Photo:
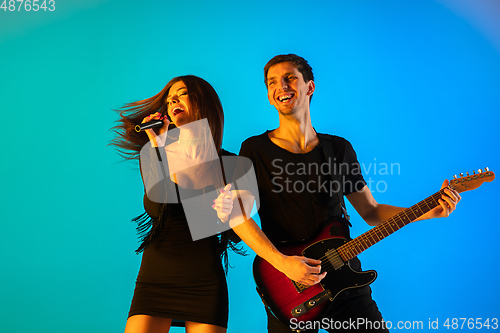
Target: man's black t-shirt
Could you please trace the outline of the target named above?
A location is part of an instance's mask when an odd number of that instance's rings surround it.
[[[321,145],[316,146],[312,151],[304,154],[298,154],[292,153],[274,144],[266,132],[260,135],[249,138],[242,143],[240,155],[249,158],[254,166],[258,185],[260,202],[259,213],[262,229],[269,239],[275,244],[280,242],[307,239],[315,234],[319,225],[328,218],[341,215],[338,197],[335,192],[340,185],[344,195],[361,190],[366,184],[361,174],[361,170],[355,153],[350,143],[345,139],[338,137],[331,137],[336,158],[326,156]],[[335,175],[332,181],[331,172]]]
[[[344,195],[359,191],[366,185],[355,153],[350,143],[345,139],[334,136],[318,136],[325,146],[319,145],[306,154],[295,154],[281,148],[273,143],[267,133],[252,137],[243,142],[239,154],[252,160],[257,179],[260,205],[258,210],[263,231],[274,244],[284,241],[302,240],[314,235],[319,225],[328,217],[341,216],[339,198],[335,192],[340,188]],[[381,322],[383,319],[375,303],[371,298],[371,287],[366,286],[359,288],[347,289],[337,296],[333,304],[324,317],[341,322],[356,321],[359,317],[368,322]],[[268,332],[291,332],[290,326],[280,322],[268,311]],[[356,257],[349,260],[349,266],[356,271],[361,271],[361,262]],[[324,151],[329,151],[326,139],[332,142],[334,158]],[[389,332],[385,328],[381,332]]]

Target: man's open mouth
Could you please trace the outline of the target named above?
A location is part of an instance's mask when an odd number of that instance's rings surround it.
[[[292,97],[293,99],[294,94],[283,94],[285,95],[278,96],[278,100],[281,102],[285,102],[289,101]]]

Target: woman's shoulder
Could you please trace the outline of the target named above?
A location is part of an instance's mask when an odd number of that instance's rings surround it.
[[[236,154],[228,151],[222,148],[221,147],[221,151],[220,155],[223,156],[236,156]]]

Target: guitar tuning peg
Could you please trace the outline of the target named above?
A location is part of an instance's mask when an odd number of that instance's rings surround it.
[[[463,177],[463,173],[460,173],[460,177]]]
[[[457,175],[455,175],[454,174],[453,179],[457,179]]]
[[[489,171],[489,168],[487,167],[485,167],[485,171]]]
[[[478,169],[478,173],[482,173],[482,169]]]
[[[466,175],[469,176],[469,174],[470,173],[466,172]]]
[[[475,174],[475,171],[473,169],[473,174]]]

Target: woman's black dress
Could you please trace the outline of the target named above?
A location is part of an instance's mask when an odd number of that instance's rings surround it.
[[[153,203],[145,194],[144,203],[146,212],[153,221],[153,226],[148,235],[150,241],[145,247],[131,306],[129,316],[138,315],[147,315],[175,319],[174,324],[179,321],[191,321],[227,327],[228,315],[228,293],[224,270],[221,260],[221,246],[217,235],[193,241],[184,212],[182,203],[163,204]],[[190,190],[192,196],[205,195],[207,200],[211,205],[216,198],[214,185],[198,190]],[[171,184],[178,194],[179,188],[168,179]],[[212,216],[206,218],[217,219],[215,209]],[[155,237],[150,237],[153,232]],[[209,191],[213,195],[207,195]],[[160,216],[162,221],[158,223]]]

